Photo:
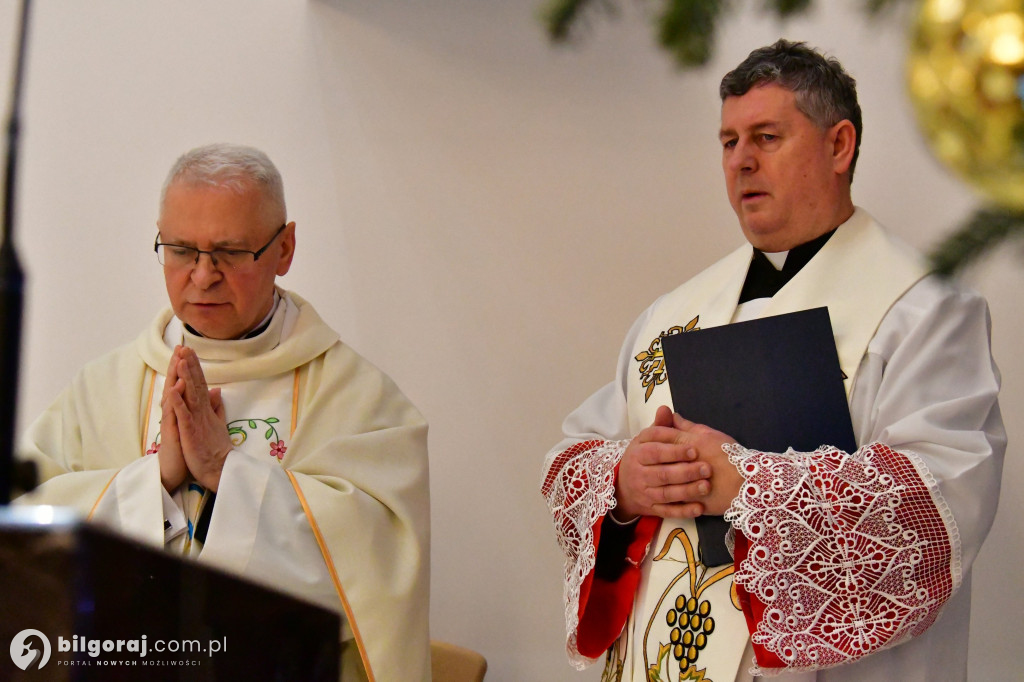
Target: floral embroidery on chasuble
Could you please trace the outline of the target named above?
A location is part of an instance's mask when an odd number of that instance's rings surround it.
[[[295,372],[288,372],[273,377],[223,384],[210,384],[210,388],[220,388],[225,411],[228,433],[235,450],[255,458],[281,462],[291,441],[294,382]],[[207,491],[192,481],[182,492],[182,503],[189,530],[183,553],[193,554],[201,549],[200,543],[193,546],[191,541],[192,531],[210,497]],[[160,404],[165,375],[155,375],[152,379],[152,401],[144,394],[144,404],[150,403],[144,442],[148,444],[145,454],[158,453],[160,442],[160,422],[162,415]],[[144,393],[149,394],[149,386],[144,386]]]
[[[269,457],[280,462],[286,453],[290,442],[294,372],[287,372],[274,377],[218,385],[211,383],[210,388],[220,388],[225,409],[228,432],[235,449],[257,458],[264,459]],[[153,388],[153,399],[147,423],[147,434],[148,452],[155,452],[159,449],[161,409],[159,401],[165,379],[164,375],[156,375]]]

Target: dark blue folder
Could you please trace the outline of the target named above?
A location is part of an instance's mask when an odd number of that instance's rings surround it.
[[[812,451],[822,445],[833,445],[847,452],[854,452],[856,445],[839,361],[827,307],[803,311],[662,337],[662,346],[675,411],[690,421],[702,423],[728,434],[747,447],[767,452],[784,452],[791,447],[798,451]],[[702,563],[709,566],[732,562],[723,540],[729,525],[720,517],[702,516],[697,519]]]

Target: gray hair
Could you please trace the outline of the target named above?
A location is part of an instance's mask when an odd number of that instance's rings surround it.
[[[287,217],[283,185],[280,173],[267,155],[256,148],[226,143],[216,143],[192,149],[179,157],[170,170],[162,188],[160,200],[161,211],[169,187],[177,182],[192,186],[206,186],[226,188],[237,193],[242,193],[255,187],[261,192],[267,212],[271,213],[274,223],[283,223]]]
[[[848,172],[851,181],[858,156],[862,133],[862,116],[857,97],[855,81],[835,58],[828,57],[800,42],[793,42],[781,39],[772,45],[756,49],[738,66],[724,77],[720,85],[720,96],[723,102],[727,97],[744,95],[752,88],[768,84],[776,84],[794,93],[797,109],[824,131],[845,119],[853,124],[856,134],[854,153]]]

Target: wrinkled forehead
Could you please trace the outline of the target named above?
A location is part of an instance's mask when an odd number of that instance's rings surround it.
[[[797,105],[796,93],[786,88],[772,84],[766,84],[749,90],[742,95],[730,95],[723,100],[720,113],[722,131],[760,127],[771,123],[778,124],[800,117],[806,118]]]
[[[284,222],[260,188],[252,183],[245,185],[227,185],[204,182],[175,182],[167,187],[161,203],[157,226],[162,236],[184,243],[243,243],[266,238]]]

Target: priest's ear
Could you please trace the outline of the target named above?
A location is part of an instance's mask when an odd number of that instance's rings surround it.
[[[830,146],[834,172],[838,175],[849,175],[850,167],[853,161],[856,148],[856,129],[851,121],[844,119],[830,128],[828,132],[828,142]]]
[[[295,233],[296,223],[293,221],[287,224],[280,236],[280,251],[277,264],[276,275],[281,276],[285,275],[289,271],[294,255],[296,242],[295,239]]]

